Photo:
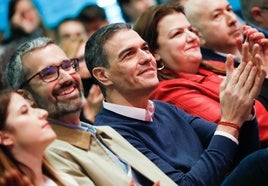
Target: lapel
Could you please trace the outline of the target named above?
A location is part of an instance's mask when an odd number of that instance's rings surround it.
[[[161,185],[166,185],[173,186],[177,185],[146,157],[135,148],[126,140],[119,134],[115,130],[108,126],[100,126],[96,127],[97,133],[108,148],[117,155],[123,160],[127,162],[129,165],[148,179],[153,182],[160,180]],[[77,129],[65,127],[65,126],[55,124],[51,124],[52,128],[56,133],[58,139],[65,141],[77,147],[87,151],[90,150],[90,146],[92,138],[92,136],[89,132]]]
[[[75,146],[85,150],[90,150],[91,136],[92,135],[88,132],[77,129],[70,128],[55,124],[51,124],[52,127],[56,134],[58,139],[65,141]]]
[[[100,134],[103,140],[108,147],[116,154],[122,159],[124,160],[131,165],[131,167],[153,182],[160,180],[162,186],[163,185],[170,185],[168,186],[177,185],[167,176],[153,163],[146,157],[141,153],[126,140],[113,129],[111,127],[107,126],[97,126],[97,133]]]

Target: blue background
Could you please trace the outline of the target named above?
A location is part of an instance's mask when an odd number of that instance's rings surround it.
[[[38,11],[41,16],[43,22],[46,27],[51,28],[55,27],[60,21],[67,17],[75,17],[79,12],[85,5],[94,3],[104,8],[106,13],[108,17],[108,21],[112,23],[115,22],[121,22],[123,21],[120,10],[115,0],[32,0],[38,10]],[[4,35],[7,36],[9,35],[9,28],[7,14],[8,16],[8,6],[9,0],[0,0],[0,32],[4,32]]]
[[[108,17],[109,22],[113,23],[114,22],[121,22],[123,21],[119,7],[117,5],[116,0],[32,0],[37,8],[46,27],[51,28],[55,27],[60,21],[66,17],[72,16],[76,16],[83,7],[88,4],[95,3],[104,8]],[[5,36],[8,36],[9,33],[7,16],[8,12],[7,8],[9,0],[0,0],[0,32],[4,32]],[[229,0],[233,7],[234,11],[239,11],[240,7],[239,0]]]

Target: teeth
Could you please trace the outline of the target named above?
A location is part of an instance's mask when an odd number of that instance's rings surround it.
[[[74,91],[74,87],[70,87],[72,88],[66,89],[58,94],[62,96],[63,95],[71,94],[70,93]]]

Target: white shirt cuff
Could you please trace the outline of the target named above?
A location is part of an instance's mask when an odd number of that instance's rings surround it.
[[[239,141],[232,135],[226,132],[222,131],[215,131],[214,135],[220,135],[225,137],[228,138],[234,142],[238,145],[239,143]]]

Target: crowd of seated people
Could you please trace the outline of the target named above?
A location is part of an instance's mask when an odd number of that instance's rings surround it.
[[[50,38],[42,37],[27,42],[18,47],[7,66],[6,73],[8,82],[11,88],[20,92],[35,102],[36,106],[48,110],[48,120],[57,135],[57,139],[47,147],[46,153],[53,165],[62,171],[68,173],[77,181],[79,185],[128,185],[133,180],[142,185],[152,185],[159,180],[163,185],[175,185],[170,178],[169,178],[158,168],[114,130],[108,126],[102,127],[96,127],[91,124],[80,121],[80,113],[84,103],[84,98],[81,78],[78,72],[79,68],[79,62],[77,58],[69,59],[60,47]],[[141,165],[136,162],[142,161]]]
[[[0,185],[124,185],[128,186],[143,185],[182,185],[186,184],[199,185],[266,185],[266,159],[268,141],[266,90],[267,74],[268,42],[258,25],[247,22],[250,26],[241,26],[227,0],[205,0],[210,6],[205,8],[203,0],[167,1],[159,5],[158,1],[149,1],[117,0],[128,24],[122,23],[109,23],[103,9],[95,4],[85,6],[77,16],[63,19],[52,32],[44,26],[38,12],[30,0],[11,0],[9,17],[12,29],[11,37],[4,40],[3,51],[0,55],[1,77],[0,110],[1,114],[0,143]],[[252,10],[257,6],[261,11],[265,11],[265,4],[251,3]],[[251,174],[253,166],[255,171]]]
[[[183,109],[187,112],[213,122],[219,122],[221,118],[219,87],[224,78],[225,69],[223,67],[220,75],[218,75],[220,69],[217,64],[222,64],[220,61],[202,60],[202,56],[199,48],[200,41],[195,29],[191,25],[183,14],[183,8],[179,6],[175,7],[166,5],[160,5],[147,11],[137,21],[134,28],[149,45],[150,50],[154,55],[158,64],[158,78],[161,82],[156,89],[151,93],[151,98],[168,102],[174,104]],[[263,144],[267,145],[268,136],[267,131],[267,124],[268,114],[265,108],[260,102],[256,100],[255,105],[257,118],[259,122],[261,140]],[[261,45],[266,41],[266,50],[268,45],[264,36],[255,30],[248,27],[244,27],[244,34],[250,38],[250,42],[258,41]],[[262,49],[260,54],[262,56]]]
[[[232,59],[227,60],[227,74],[226,78],[221,86],[220,97],[222,115],[220,121],[217,125],[201,118],[190,115],[174,105],[156,100],[150,100],[150,95],[159,83],[156,71],[156,60],[153,56],[147,44],[130,26],[123,23],[116,23],[100,28],[90,37],[86,45],[85,55],[87,67],[100,86],[104,97],[103,107],[96,117],[93,125],[100,126],[109,125],[117,131],[154,163],[177,184],[182,185],[219,185],[238,160],[259,148],[259,141],[257,121],[252,111],[255,98],[258,94],[265,76],[265,72],[259,63],[263,60],[253,52],[247,51],[239,68],[234,69]],[[247,49],[248,45],[243,43],[243,50]]]

